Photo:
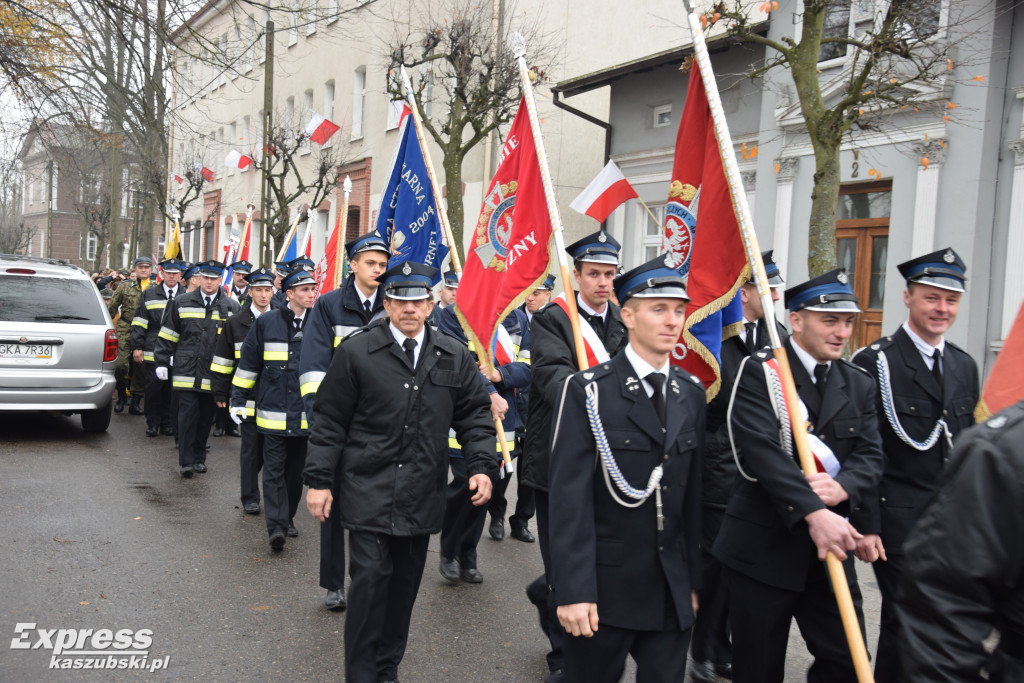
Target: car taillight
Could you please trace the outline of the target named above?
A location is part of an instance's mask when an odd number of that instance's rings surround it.
[[[115,330],[109,328],[106,333],[104,350],[103,361],[107,362],[116,360],[118,352],[118,338]]]

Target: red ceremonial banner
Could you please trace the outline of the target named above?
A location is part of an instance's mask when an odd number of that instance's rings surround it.
[[[521,303],[548,275],[552,230],[537,156],[525,103],[521,101],[501,154],[498,167],[486,196],[465,263],[456,300],[458,316],[464,330],[477,349],[487,349],[489,360],[494,364],[492,342],[497,327],[510,311]]]

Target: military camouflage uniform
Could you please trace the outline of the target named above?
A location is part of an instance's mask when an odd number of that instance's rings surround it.
[[[120,317],[117,322],[116,327],[119,342],[115,376],[119,392],[129,388],[134,405],[144,397],[145,374],[140,366],[132,370],[137,365],[132,360],[132,352],[130,340],[130,332],[133,319],[143,292],[137,280],[130,280],[121,284],[114,293],[108,308],[112,317],[120,310]],[[155,284],[155,279],[151,277],[148,284]]]

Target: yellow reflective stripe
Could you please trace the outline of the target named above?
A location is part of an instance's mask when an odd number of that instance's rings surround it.
[[[287,343],[275,342],[268,342],[264,344],[263,359],[266,361],[287,361],[289,357],[289,346]]]
[[[461,446],[456,438],[449,437],[448,444],[450,449],[454,449],[461,450]]]
[[[166,300],[158,300],[153,300],[146,303],[146,310],[161,309],[165,308],[167,304]]]
[[[315,371],[312,371],[301,374],[299,378],[300,386],[300,395],[304,397],[310,394],[315,394],[326,375],[326,372]]]
[[[214,355],[212,358],[212,363],[228,367],[234,367],[234,360]]]
[[[244,389],[248,389],[253,387],[258,379],[259,373],[238,369],[235,374],[232,380],[232,385],[237,386]]]
[[[286,421],[271,420],[260,417],[257,413],[256,422],[257,426],[265,429],[278,430],[283,431],[287,429]]]
[[[333,346],[337,347],[343,339],[359,329],[359,326],[354,326],[336,325],[333,329],[334,333]]]
[[[515,444],[515,436],[514,432],[505,432],[506,445],[510,453],[514,450]],[[450,449],[461,450],[463,449],[457,439],[453,436],[449,436],[448,443]],[[501,445],[496,439],[495,444],[496,452],[501,452]]]
[[[144,350],[143,358],[144,356],[144,361],[155,362],[155,357],[153,352],[145,351]]]
[[[467,342],[467,346],[469,351],[474,352],[476,351],[474,342],[472,340],[468,340]]]
[[[159,338],[162,338],[172,342],[177,343],[180,337],[180,334],[172,329],[167,327],[162,327],[158,335]]]
[[[241,342],[236,342],[234,345],[234,356],[236,360],[240,358],[241,354],[241,351],[243,343]]]
[[[141,327],[148,330],[148,320],[139,316],[135,316],[132,321],[132,325]]]
[[[191,377],[182,377],[174,376],[172,382],[172,386],[176,388],[193,388],[195,380]]]
[[[308,425],[307,420],[303,419],[300,422],[300,428],[304,430],[308,429]]]
[[[223,365],[213,362],[211,365],[211,371],[216,372],[222,374],[231,374],[233,370],[233,366],[229,366]]]
[[[210,389],[211,387],[211,379],[209,378],[202,378],[201,381],[201,388],[204,389]]]
[[[198,319],[205,318],[205,309],[179,309],[179,319]]]

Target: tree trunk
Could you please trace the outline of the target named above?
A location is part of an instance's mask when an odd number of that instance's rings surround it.
[[[462,193],[462,174],[461,155],[456,151],[445,149],[444,153],[443,164],[445,179],[447,206],[446,212],[452,232],[454,244],[449,245],[450,249],[456,250],[461,263],[465,263],[463,250],[464,218],[464,203]]]
[[[840,154],[840,138],[818,139],[825,136],[812,136],[816,167],[811,198],[811,212],[809,222],[809,236],[808,267],[810,276],[815,277],[836,267],[836,219],[840,180],[839,158]]]

